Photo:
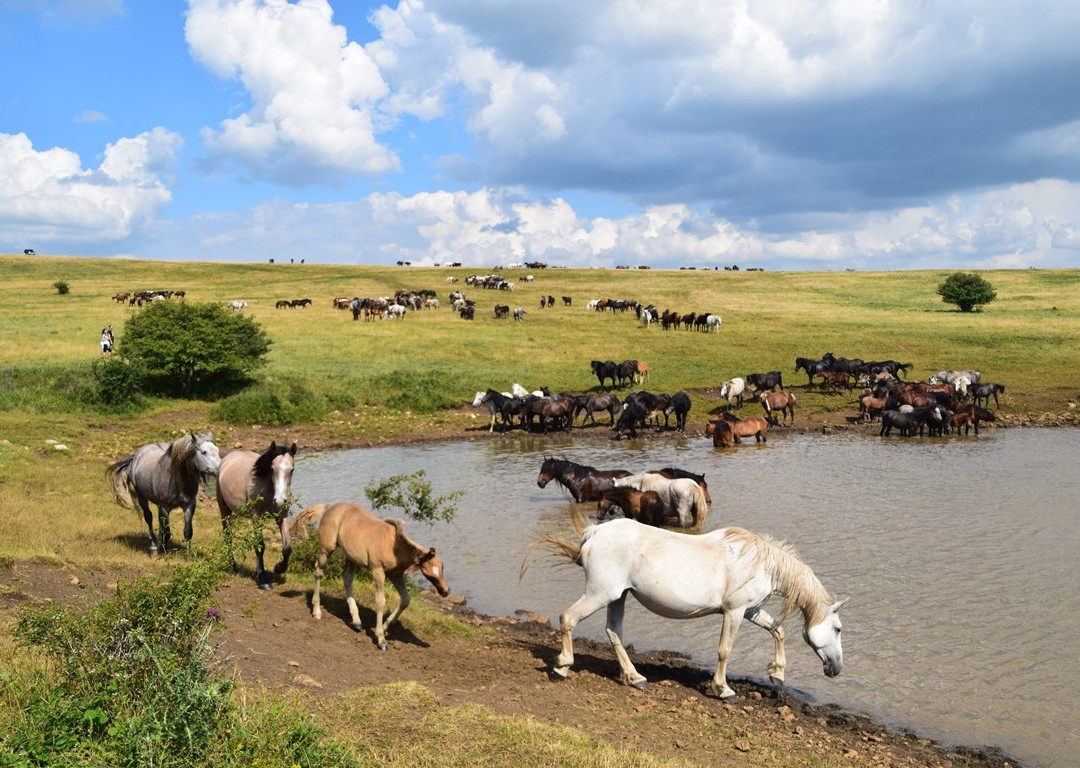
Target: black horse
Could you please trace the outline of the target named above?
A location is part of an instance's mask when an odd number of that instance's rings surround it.
[[[603,389],[605,380],[611,378],[611,387],[615,389],[616,383],[616,377],[618,372],[618,368],[615,362],[610,360],[606,361],[593,360],[591,363],[591,370],[597,377],[601,388]]]
[[[805,371],[808,377],[808,387],[812,386],[814,377],[824,371],[831,370],[829,362],[824,359],[818,360],[802,357],[796,357],[795,362],[795,373],[801,369]]]
[[[579,413],[584,412],[585,416],[582,420],[582,427],[587,417],[595,425],[595,412],[609,412],[611,428],[615,426],[615,415],[621,408],[621,404],[616,396],[608,392],[579,395],[575,400],[573,417],[575,421]]]
[[[691,399],[686,392],[681,391],[672,396],[669,404],[665,410],[665,418],[669,415],[674,414],[676,419],[676,429],[680,432],[684,432],[688,413],[691,407]]]
[[[623,410],[615,426],[615,436],[621,439],[623,432],[629,432],[631,437],[636,437],[636,430],[638,426],[645,426],[650,410],[638,400],[627,399],[623,405]]]
[[[778,387],[783,390],[782,375],[780,371],[775,370],[764,373],[754,373],[748,374],[745,378],[746,383],[754,390],[758,392],[767,390],[772,391]]]
[[[568,490],[576,502],[599,501],[605,490],[612,488],[612,479],[629,476],[631,472],[624,470],[599,470],[591,466],[579,464],[568,460],[552,458],[544,458],[537,480],[537,485],[542,489],[553,479]]]
[[[628,386],[633,383],[637,372],[637,360],[625,360],[617,366],[616,376],[617,375],[619,386]]]

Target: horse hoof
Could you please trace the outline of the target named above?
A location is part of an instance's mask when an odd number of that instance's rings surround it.
[[[779,689],[783,689],[785,685],[784,679],[771,676],[769,678],[771,682],[775,687]]]
[[[631,683],[632,687],[642,691],[648,691],[649,685],[647,680],[642,680],[642,681]]]
[[[356,623],[350,623],[350,625],[349,625],[353,630],[357,632],[361,632],[362,630],[362,625],[358,622]]]
[[[557,668],[552,668],[549,672],[549,679],[554,682],[562,682],[566,680],[569,672],[564,668],[563,669]]]
[[[267,591],[271,591],[272,587],[271,583],[264,582],[257,584],[258,588]]]
[[[383,652],[387,651],[388,647],[387,643],[383,642],[378,644],[378,646],[379,650]]]

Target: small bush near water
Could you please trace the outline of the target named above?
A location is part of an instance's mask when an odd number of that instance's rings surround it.
[[[339,391],[316,393],[299,379],[284,378],[272,381],[260,382],[221,401],[215,408],[217,418],[232,424],[248,424],[257,423],[272,426],[282,426],[299,423],[315,423],[325,418],[334,410],[354,407],[357,401],[349,393]]]

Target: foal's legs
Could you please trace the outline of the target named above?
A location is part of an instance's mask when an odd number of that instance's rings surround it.
[[[410,603],[410,596],[406,584],[405,577],[403,574],[391,578],[391,582],[397,591],[399,598],[398,606],[383,623],[382,618],[382,611],[377,608],[376,615],[377,622],[376,629],[376,635],[380,650],[386,650],[387,646],[385,638],[385,633],[389,626],[397,620]],[[383,605],[385,608],[385,591],[383,591]]]
[[[648,686],[646,678],[638,673],[621,642],[622,625],[624,614],[626,593],[619,598],[607,605],[607,617],[606,632],[622,671],[622,683],[645,691]]]
[[[379,649],[384,651],[388,648],[385,638],[385,632],[384,615],[386,606],[385,585],[385,571],[381,568],[372,568],[372,577],[375,594],[374,598],[376,625],[375,629],[376,639]],[[351,601],[350,610],[355,611],[355,601]],[[353,613],[357,626],[359,622],[358,615]]]
[[[745,618],[769,632],[773,637],[775,649],[774,661],[767,667],[767,673],[771,681],[778,687],[783,687],[786,663],[785,648],[784,642],[785,638],[785,633],[781,625],[767,612],[760,608],[751,608],[745,612]]]
[[[317,557],[314,572],[314,586],[312,598],[312,618],[319,621],[322,617],[320,597],[320,589],[321,581],[328,558],[332,551],[327,551],[321,548]]]
[[[708,687],[708,692],[722,699],[733,699],[736,695],[734,690],[729,687],[726,680],[726,665],[730,656],[736,634],[743,618],[743,611],[723,612],[720,638],[718,645],[718,664],[713,678]]]

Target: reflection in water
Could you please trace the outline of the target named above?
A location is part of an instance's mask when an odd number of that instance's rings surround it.
[[[799,638],[799,616],[790,618],[787,681],[808,697],[844,706],[952,743],[995,745],[1031,764],[1066,766],[1080,750],[1080,734],[1070,696],[1080,685],[1080,581],[1073,554],[1080,542],[1075,516],[1080,480],[1075,468],[1076,432],[1065,430],[993,430],[977,438],[887,440],[861,435],[774,435],[766,445],[716,451],[704,438],[617,441],[512,436],[481,441],[347,451],[299,458],[293,486],[304,504],[344,499],[364,501],[363,486],[374,479],[424,469],[436,494],[463,489],[456,520],[422,533],[442,554],[451,588],[482,614],[510,614],[521,608],[556,617],[583,592],[581,569],[537,564],[519,581],[519,570],[529,544],[543,533],[570,531],[568,512],[574,504],[555,482],[540,490],[535,481],[543,457],[553,455],[601,468],[637,471],[671,465],[706,474],[713,501],[708,528],[738,525],[791,541],[829,590],[854,598],[843,611],[846,667],[840,678],[826,679],[816,658]],[[710,672],[714,665],[720,619],[712,617],[683,622],[660,619],[628,600],[624,640],[638,647],[681,650]],[[747,625],[739,634],[729,673],[763,679],[772,646],[767,633]],[[603,611],[582,623],[576,634],[603,639]]]

